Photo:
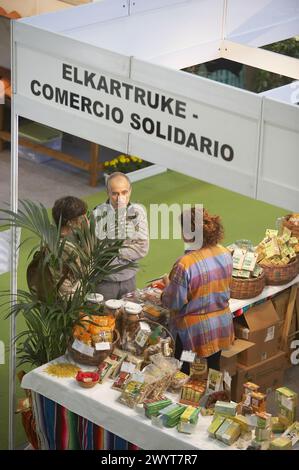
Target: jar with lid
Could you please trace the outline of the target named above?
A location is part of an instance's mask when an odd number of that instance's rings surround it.
[[[124,302],[122,300],[116,299],[110,299],[105,302],[104,309],[104,314],[109,316],[113,316],[115,318],[116,324],[116,328],[120,334],[121,336],[122,334],[122,327],[123,319],[122,321],[123,311],[123,306]]]
[[[125,303],[121,300],[115,299],[110,299],[105,302],[104,311],[105,314],[108,315],[113,315],[115,319],[117,319],[121,316],[122,312],[123,303]]]
[[[132,302],[125,302],[124,305],[124,328],[131,332],[135,331],[135,330],[138,326],[140,315],[142,311],[142,306],[139,304]]]
[[[87,305],[94,309],[102,307],[104,299],[103,295],[98,293],[88,293],[85,298]]]

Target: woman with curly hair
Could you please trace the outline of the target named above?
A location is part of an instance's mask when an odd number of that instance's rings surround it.
[[[219,370],[221,351],[229,348],[234,339],[233,319],[229,309],[230,287],[230,282],[232,274],[232,257],[228,250],[219,244],[223,237],[223,227],[219,216],[210,215],[207,210],[200,210],[193,207],[188,213],[184,212],[181,216],[182,233],[185,243],[191,243],[185,254],[176,261],[169,275],[164,277],[165,288],[161,299],[164,306],[174,312],[171,322],[172,329],[176,334],[176,356],[179,360],[182,350],[191,350],[199,356],[207,359],[208,368]],[[191,235],[185,230],[184,223],[187,215],[191,221]],[[186,372],[186,363],[182,369]],[[193,243],[200,239],[200,243]]]

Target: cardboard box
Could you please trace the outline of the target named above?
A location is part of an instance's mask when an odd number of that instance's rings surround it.
[[[286,313],[290,295],[290,287],[271,298],[271,300],[278,315],[280,320],[284,320]]]
[[[278,328],[278,337],[280,343],[282,335],[283,329],[284,321],[286,314],[287,309],[290,295],[290,288],[289,288],[274,296],[271,300],[273,304],[277,314],[280,320]],[[289,335],[293,335],[296,331],[297,327],[296,322],[296,302],[295,305],[290,328]],[[299,291],[297,295],[299,299]]]
[[[276,355],[271,358],[252,366],[247,367],[238,363],[237,370],[237,374],[232,378],[231,399],[237,402],[240,402],[242,398],[243,388],[243,384],[249,381],[261,386],[259,391],[263,393],[267,393],[283,385],[284,372],[287,367],[287,360],[284,351],[279,351]]]
[[[223,350],[221,354],[220,365],[220,370],[224,372],[225,370],[229,373],[231,377],[235,375],[237,371],[237,365],[240,353],[254,346],[254,343],[245,340],[239,339],[235,339],[233,345],[227,350]]]
[[[254,346],[240,353],[238,357],[238,361],[246,366],[250,366],[266,360],[275,355],[279,349],[278,340],[278,332],[279,318],[271,301],[269,300],[251,308],[240,317],[236,318],[234,322],[235,328],[235,334],[237,338],[243,339],[255,343]]]

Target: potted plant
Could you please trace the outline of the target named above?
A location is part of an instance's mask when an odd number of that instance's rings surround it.
[[[81,325],[80,319],[83,315],[88,315],[92,324],[92,316],[96,314],[96,309],[88,304],[85,300],[87,294],[94,291],[95,285],[101,282],[106,275],[121,271],[125,267],[116,263],[119,250],[123,244],[125,240],[100,240],[95,235],[95,219],[91,216],[89,225],[86,221],[80,228],[76,228],[71,235],[63,238],[60,237],[60,229],[49,218],[47,210],[43,205],[28,201],[21,201],[18,214],[8,210],[1,210],[3,216],[0,220],[4,221],[8,227],[19,227],[28,230],[31,234],[23,243],[31,239],[33,235],[37,240],[37,244],[31,251],[30,255],[34,252],[38,259],[35,265],[39,282],[38,287],[29,285],[29,291],[18,290],[15,302],[11,303],[11,298],[3,304],[8,307],[7,317],[22,314],[27,328],[14,338],[17,343],[18,366],[27,363],[34,367],[44,364],[64,354],[76,323]],[[62,295],[59,289],[64,278],[66,265],[69,273],[76,279],[80,280],[80,285],[71,296]],[[67,242],[72,244],[72,250],[64,250]],[[8,296],[4,292],[1,297]]]
[[[127,174],[129,176],[131,183],[166,171],[166,168],[162,167],[159,165],[153,164],[135,156],[131,156],[122,154],[115,158],[111,160],[104,162],[104,174],[105,182],[110,174],[117,171]]]

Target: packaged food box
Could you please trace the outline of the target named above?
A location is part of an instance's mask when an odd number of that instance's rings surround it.
[[[225,435],[225,434],[233,422],[233,420],[225,418],[225,419],[221,425],[216,432],[216,434],[215,435],[218,440],[222,441],[222,436]]]
[[[251,395],[251,405],[255,413],[256,412],[264,412],[266,408],[266,395],[262,393],[258,392],[252,392]]]
[[[271,441],[270,446],[270,450],[288,450],[292,448],[292,442],[289,438],[285,437],[279,437]]]
[[[287,430],[283,433],[282,437],[286,437],[290,439],[292,442],[292,446],[294,446],[299,440],[299,422],[297,421],[287,428]]]
[[[286,387],[281,387],[276,390],[275,396],[276,402],[278,409],[278,416],[280,420],[288,426],[294,422],[296,418],[296,414],[298,398],[298,394]]]
[[[237,415],[231,418],[235,421],[233,422],[235,422],[240,425],[242,432],[247,433],[250,431],[251,426],[248,420],[245,416],[241,415],[237,414],[239,415]]]
[[[284,432],[285,431],[287,427],[286,423],[284,423],[278,418],[280,417],[272,417],[271,420],[271,428],[273,433],[279,433],[279,434]]]
[[[163,425],[167,427],[175,427],[178,423],[181,415],[184,411],[186,408],[186,406],[178,404],[173,404],[161,410],[160,413],[162,415]]]
[[[205,382],[190,379],[182,388],[181,393],[180,403],[181,403],[194,406],[199,406],[200,399],[201,399],[205,392],[205,388],[206,386]]]
[[[245,395],[249,394],[253,392],[257,392],[259,390],[260,386],[251,382],[247,382],[243,384],[244,388],[244,393]]]
[[[265,428],[267,429],[260,428],[256,428],[255,431],[255,437],[256,441],[260,442],[263,441],[270,441],[271,439],[271,428]]]
[[[226,420],[231,422],[225,431],[221,433],[221,441],[228,445],[232,445],[239,437],[241,433],[241,428],[239,424],[231,420]]]
[[[215,405],[215,411],[214,409],[215,414],[227,416],[232,417],[230,416],[235,416],[238,404],[234,402],[231,402],[217,401]]]
[[[199,408],[198,408],[191,406],[187,406],[187,407],[183,413],[180,418],[180,420],[185,422],[189,422],[192,424],[196,424],[198,420]]]
[[[208,428],[209,437],[216,438],[216,433],[225,420],[225,417],[216,415],[215,416],[212,422]]]
[[[198,421],[198,417],[200,409],[192,406],[187,406],[187,407],[181,416],[179,422],[177,426],[178,431],[184,433],[188,434],[192,434],[195,431],[196,425]]]
[[[172,404],[172,401],[169,399],[163,399],[165,400],[152,401],[144,403],[145,414],[148,418],[152,419],[152,416],[157,416],[161,410]]]
[[[268,413],[264,412],[258,412],[257,414],[256,412],[257,422],[257,427],[261,429],[264,429],[271,428],[271,421],[272,415]]]

